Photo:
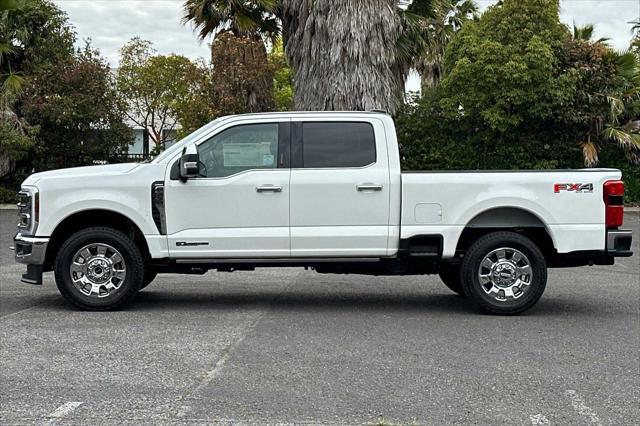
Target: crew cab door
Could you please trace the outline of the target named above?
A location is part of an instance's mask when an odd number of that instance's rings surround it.
[[[292,119],[292,158],[290,216],[291,226],[291,255],[297,257],[385,256],[387,252],[387,243],[389,232],[389,192],[390,181],[384,124],[378,119],[324,118],[308,118],[304,116]]]
[[[231,123],[206,140],[200,142],[197,147],[201,165],[201,177],[190,179],[185,182],[176,179],[175,164],[173,176],[169,173],[165,182],[166,224],[170,257],[175,258],[199,258],[286,257],[290,256],[289,215],[290,177],[289,156],[290,125],[287,121]]]

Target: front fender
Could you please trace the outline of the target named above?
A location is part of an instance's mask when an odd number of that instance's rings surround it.
[[[122,214],[132,221],[141,231],[145,235],[159,234],[151,215],[151,206],[150,196],[140,196],[143,194],[133,194],[126,192],[114,190],[100,191],[100,198],[96,197],[96,191],[86,190],[74,190],[55,196],[50,192],[45,192],[41,199],[41,208],[40,221],[37,231],[38,236],[50,236],[59,224],[72,215],[83,211],[94,210],[107,210]]]

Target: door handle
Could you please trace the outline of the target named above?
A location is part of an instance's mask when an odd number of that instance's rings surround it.
[[[263,185],[256,187],[256,191],[259,192],[281,192],[282,190],[282,186],[266,185]]]
[[[357,190],[360,191],[381,191],[383,187],[383,186],[379,184],[374,184],[367,183],[363,184],[357,185]]]

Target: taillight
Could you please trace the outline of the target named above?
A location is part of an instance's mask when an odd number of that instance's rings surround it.
[[[607,228],[616,228],[622,225],[623,221],[624,205],[624,183],[619,180],[611,180],[605,182],[603,186],[603,195],[605,206],[605,223]]]

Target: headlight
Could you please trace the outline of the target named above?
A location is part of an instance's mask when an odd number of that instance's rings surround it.
[[[18,228],[20,232],[26,235],[34,235],[39,221],[39,194],[37,189],[33,187],[24,187],[18,194],[18,201],[19,217]]]

